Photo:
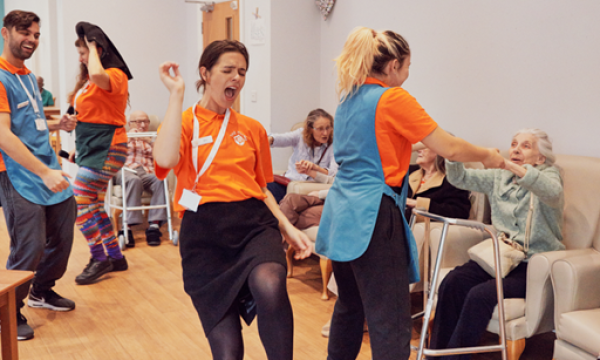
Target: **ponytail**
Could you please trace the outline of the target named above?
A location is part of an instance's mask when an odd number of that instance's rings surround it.
[[[337,78],[336,91],[341,102],[352,96],[371,73],[383,73],[386,64],[391,60],[396,59],[403,64],[405,58],[411,53],[407,42],[403,37],[391,31],[380,32],[364,27],[358,27],[353,30],[348,37],[341,54],[335,59],[337,70]]]
[[[337,82],[336,91],[341,102],[354,93],[365,81],[373,65],[374,59],[378,52],[377,48],[378,44],[376,40],[377,33],[373,30],[365,27],[358,27],[351,32],[347,39],[341,54],[335,60],[337,68]]]

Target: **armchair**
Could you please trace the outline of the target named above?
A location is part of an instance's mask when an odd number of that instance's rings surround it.
[[[552,267],[552,276],[556,301],[555,314],[555,322],[557,339],[555,340],[554,355],[554,360],[595,360],[600,352],[600,251],[594,251],[593,253],[557,260]]]
[[[551,273],[552,264],[559,259],[587,254],[592,251],[591,246],[594,238],[600,249],[600,204],[595,197],[590,194],[600,194],[600,159],[580,156],[558,155],[556,164],[562,169],[565,201],[563,231],[563,242],[568,250],[535,254],[529,261],[527,279],[526,299],[505,299],[504,304],[506,315],[505,324],[509,359],[518,360],[525,348],[525,340],[537,334],[552,331],[554,327],[554,300]],[[442,265],[443,269],[440,273],[440,279],[453,268],[469,260],[467,253],[469,247],[483,240],[483,236],[468,229],[460,229],[451,227],[446,242],[446,249]],[[441,231],[434,228],[431,232],[432,256],[437,253],[437,247]],[[495,333],[499,331],[497,307],[486,330]],[[571,360],[575,358],[568,356],[563,358]]]
[[[575,185],[568,191],[565,187],[565,196],[574,199],[565,205],[565,226],[567,246],[568,250],[561,252],[561,256],[552,266],[552,280],[555,300],[554,321],[557,338],[554,345],[554,360],[595,360],[600,353],[600,204],[596,195],[600,193],[600,158],[580,157],[571,161],[581,163],[580,173],[570,175],[568,180]],[[573,164],[564,164],[565,170]]]

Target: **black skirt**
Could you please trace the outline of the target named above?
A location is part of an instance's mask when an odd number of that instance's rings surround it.
[[[184,289],[191,298],[200,318],[206,335],[212,330],[234,303],[248,300],[247,278],[254,267],[262,263],[271,262],[279,263],[286,267],[286,261],[281,244],[282,239],[277,220],[263,201],[253,198],[244,201],[225,203],[207,203],[199,206],[197,212],[185,211],[181,224],[180,249],[182,261]]]

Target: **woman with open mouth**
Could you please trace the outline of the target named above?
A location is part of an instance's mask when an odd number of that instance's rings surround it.
[[[182,113],[182,107],[185,84],[179,72],[179,65],[173,62],[164,62],[159,69],[161,79],[170,92],[169,105],[154,146],[157,177],[164,178],[172,168],[178,178],[174,206],[182,217],[180,243],[185,291],[189,294],[198,313],[215,359],[241,359],[244,353],[240,316],[249,324],[256,314],[259,319],[258,328],[268,359],[292,360],[293,340],[293,316],[286,288],[286,260],[281,248],[282,234],[291,246],[297,250],[296,258],[304,258],[312,254],[309,239],[286,219],[266,186],[273,178],[268,136],[260,122],[235,112],[231,107],[244,85],[249,58],[245,46],[237,41],[223,40],[210,43],[202,54],[199,65],[200,78],[196,87],[204,89],[201,100]]]

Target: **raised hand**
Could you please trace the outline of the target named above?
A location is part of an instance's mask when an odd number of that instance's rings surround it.
[[[182,92],[185,88],[185,84],[179,70],[179,64],[174,62],[168,61],[163,63],[159,67],[159,74],[160,78],[163,83],[171,93],[176,92]]]

